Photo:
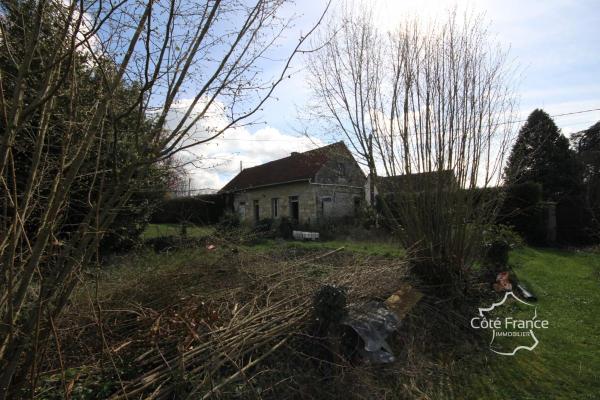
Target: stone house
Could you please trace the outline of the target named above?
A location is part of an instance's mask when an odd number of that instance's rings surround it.
[[[286,217],[301,224],[312,225],[320,224],[329,220],[355,216],[361,206],[364,193],[365,176],[351,153],[342,141],[327,146],[301,153],[294,152],[290,156],[253,167],[244,169],[219,191],[227,198],[230,209],[238,214],[243,222],[252,224],[267,218],[276,219]]]

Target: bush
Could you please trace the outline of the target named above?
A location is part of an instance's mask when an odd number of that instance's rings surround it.
[[[240,227],[241,223],[240,216],[234,212],[228,211],[223,214],[218,223],[220,228],[226,230],[236,229]]]
[[[279,219],[266,218],[259,221],[252,230],[257,239],[274,238],[292,239],[293,235],[293,230],[298,229],[302,229],[301,225],[297,224],[287,217],[283,217]],[[315,230],[307,227],[305,230]]]
[[[154,196],[143,193],[143,194],[134,196],[118,213],[110,228],[103,237],[100,243],[100,252],[103,257],[115,253],[124,253],[131,250],[140,244],[140,236],[146,228],[150,219],[152,213],[155,209],[158,203],[158,199]]]
[[[291,239],[293,236],[293,231],[295,227],[295,225],[293,221],[287,217],[282,217],[278,222],[277,228],[279,237],[283,238],[284,239]]]
[[[100,243],[100,252],[103,257],[114,253],[119,254],[128,252],[140,244],[140,237],[147,225],[147,222],[143,220],[135,220],[135,218],[130,218],[125,223],[121,223],[109,230],[102,239]]]
[[[508,263],[509,251],[516,248],[523,246],[523,239],[511,227],[504,225],[491,225],[484,230],[483,241],[484,241],[485,259],[486,264],[495,267],[505,267]]]
[[[273,231],[274,223],[275,220],[271,218],[265,218],[260,220],[254,225],[253,232],[257,234],[265,234],[269,236],[274,236],[275,232]]]

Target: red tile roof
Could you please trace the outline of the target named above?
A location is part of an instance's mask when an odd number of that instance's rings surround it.
[[[310,180],[314,179],[315,175],[332,156],[342,154],[346,155],[351,154],[343,142],[338,142],[333,144],[301,153],[294,153],[287,157],[243,170],[218,192],[221,193],[232,192],[270,185],[299,181]]]

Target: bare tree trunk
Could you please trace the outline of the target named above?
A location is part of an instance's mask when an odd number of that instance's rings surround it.
[[[38,361],[42,339],[52,333],[51,324],[60,314],[76,284],[79,271],[91,261],[105,232],[109,229],[117,212],[136,191],[135,180],[152,166],[164,162],[181,150],[211,141],[257,112],[284,78],[293,56],[299,52],[312,30],[302,37],[274,76],[261,75],[258,61],[267,55],[290,24],[277,16],[285,1],[257,0],[251,6],[240,0],[212,0],[198,3],[186,0],[154,1],[91,2],[41,0],[32,2],[7,2],[0,5],[0,44],[4,50],[0,62],[0,126],[3,132],[0,141],[0,179],[2,210],[0,226],[0,400],[10,396],[16,378],[25,376]],[[81,218],[67,230],[63,224],[68,215],[73,190],[80,190],[84,182],[90,182],[85,204],[81,206]],[[224,123],[217,127],[207,124],[208,116],[221,111]]]

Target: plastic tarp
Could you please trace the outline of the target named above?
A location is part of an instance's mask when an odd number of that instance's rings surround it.
[[[400,319],[382,303],[376,301],[372,301],[355,307],[348,308],[348,315],[342,320],[341,324],[348,326],[354,330],[362,340],[364,344],[364,349],[361,349],[361,354],[367,362],[376,364],[394,362],[395,358],[388,343],[386,341],[387,337],[400,326]]]

